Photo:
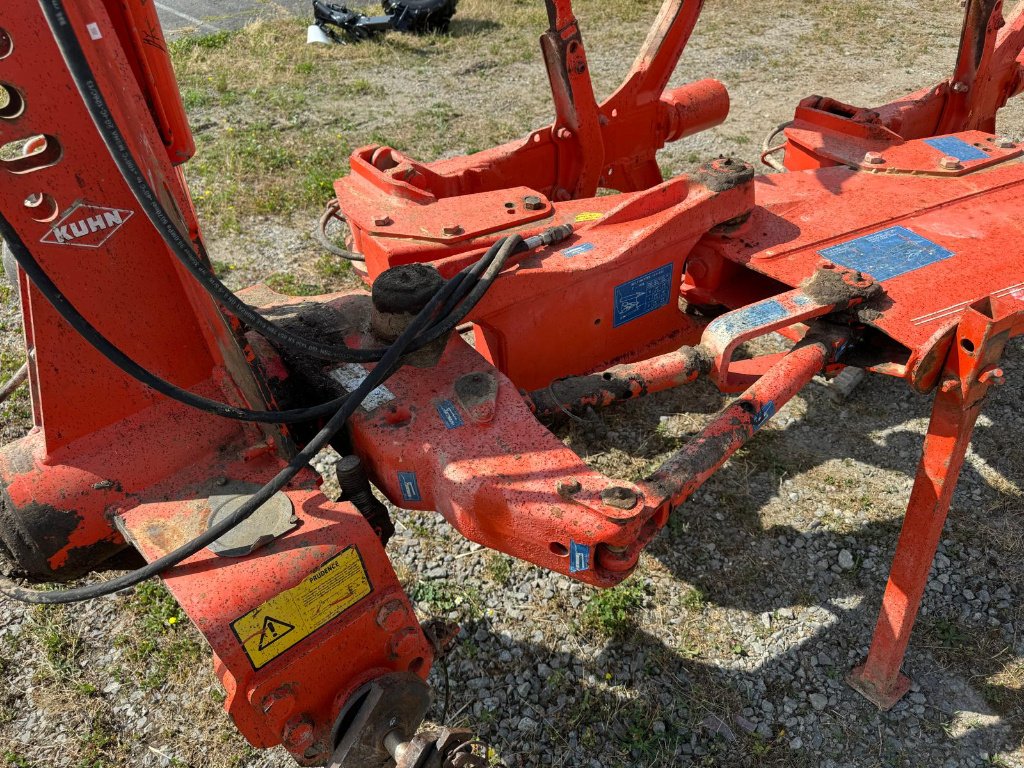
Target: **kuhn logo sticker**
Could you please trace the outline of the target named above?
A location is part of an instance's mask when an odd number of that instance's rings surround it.
[[[51,229],[40,241],[45,243],[93,248],[100,247],[133,215],[133,211],[106,207],[85,203],[79,203],[70,209]]]

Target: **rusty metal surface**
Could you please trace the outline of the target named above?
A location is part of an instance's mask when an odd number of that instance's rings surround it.
[[[390,768],[395,765],[412,767],[423,765],[421,761],[437,751],[434,740],[424,737],[414,741],[418,729],[430,705],[431,697],[429,688],[419,677],[406,673],[392,673],[376,678],[354,694],[348,707],[343,710],[335,727],[334,738],[336,744],[326,768]]]
[[[700,347],[685,347],[679,350],[638,362],[616,366],[599,373],[556,379],[546,387],[524,394],[536,416],[549,416],[564,412],[575,413],[585,411],[587,407],[599,408],[692,383],[700,374],[710,372],[713,361],[705,349]]]

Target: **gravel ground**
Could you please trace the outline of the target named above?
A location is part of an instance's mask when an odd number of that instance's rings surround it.
[[[1018,339],[1007,354],[1007,385],[994,392],[979,423],[912,641],[906,669],[916,682],[911,693],[890,712],[882,714],[846,686],[842,677],[866,652],[931,405],[897,381],[872,377],[845,405],[834,405],[823,382],[814,382],[678,511],[625,587],[605,594],[470,545],[434,516],[395,511],[399,531],[388,550],[422,617],[446,616],[460,622],[461,642],[430,678],[438,693],[430,718],[475,729],[509,767],[612,768],[618,766],[1024,766],[1024,413],[1024,345]],[[223,697],[203,641],[159,590],[146,590],[70,609],[31,609],[0,603],[0,765],[9,768],[160,766],[283,768],[293,765],[283,750],[255,753],[242,742],[219,707]],[[719,151],[754,157],[750,139],[787,116],[796,97],[815,91],[869,104],[939,79],[955,43],[956,2],[868,4],[871,30],[885,31],[899,13],[913,10],[924,48],[908,45],[901,61],[857,43],[848,48],[821,39],[821,61],[793,48],[815,27],[798,9],[759,36],[748,20],[744,46],[727,45],[711,34],[729,22],[712,14],[683,66],[679,80],[718,75],[731,87],[735,108],[726,126],[672,147],[662,161],[676,170]],[[552,428],[595,467],[612,476],[638,478],[695,433],[726,400],[703,382]],[[212,237],[212,251],[233,254],[235,284],[283,270],[303,269],[311,256],[306,212],[289,219],[254,218],[241,233]],[[465,114],[490,101],[512,109],[516,84],[532,95],[544,78],[535,61],[523,63],[500,89],[465,72],[465,62],[438,62],[400,73],[406,92],[436,93],[439,82]],[[611,82],[629,59],[606,32],[591,54],[598,82]],[[387,86],[387,97],[370,93],[384,125],[409,108],[393,91],[400,75],[386,70],[372,74]],[[13,354],[18,346],[16,313],[8,300],[0,306],[0,350]],[[25,428],[23,401],[5,407],[4,438],[12,438]],[[529,96],[516,105],[529,121],[545,113],[544,100]],[[1002,122],[1002,131],[1020,136],[1024,121],[1017,107]],[[743,8],[724,0],[714,7]]]

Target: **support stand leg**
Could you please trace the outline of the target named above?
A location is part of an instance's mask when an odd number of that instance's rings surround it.
[[[868,656],[864,664],[852,670],[847,681],[859,692],[883,710],[889,710],[910,688],[910,680],[900,670],[960,472],[977,418],[989,387],[1001,382],[1002,373],[995,365],[1001,356],[1008,333],[1003,332],[1003,322],[993,322],[990,307],[968,309],[954,340],[935,401],[921,460],[900,535]]]

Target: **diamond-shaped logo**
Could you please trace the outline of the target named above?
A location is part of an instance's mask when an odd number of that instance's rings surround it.
[[[107,207],[81,202],[71,208],[40,240],[44,243],[93,248],[100,247],[133,215],[133,211]]]

